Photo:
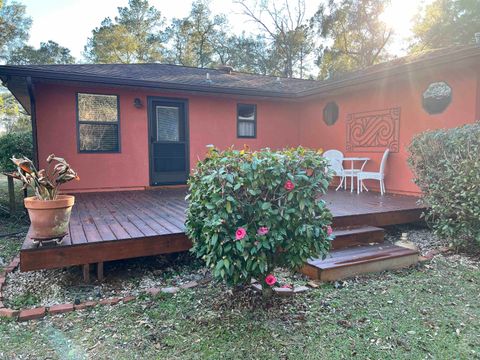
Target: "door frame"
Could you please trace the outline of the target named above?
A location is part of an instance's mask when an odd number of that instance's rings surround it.
[[[184,98],[174,98],[158,96],[147,96],[147,119],[148,127],[147,136],[148,152],[149,160],[148,158],[149,170],[149,185],[152,186],[175,185],[179,185],[186,184],[186,182],[168,182],[154,185],[152,181],[153,167],[153,159],[151,138],[152,134],[152,123],[154,114],[153,111],[153,103],[158,101],[173,102],[177,103],[182,104],[184,108],[185,126],[185,142],[186,160],[185,158],[186,166],[186,178],[188,179],[190,172],[190,143],[189,120],[189,103],[188,99]]]

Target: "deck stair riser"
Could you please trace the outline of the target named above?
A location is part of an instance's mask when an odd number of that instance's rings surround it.
[[[326,259],[313,259],[309,260],[302,270],[304,274],[314,279],[325,281],[332,281],[347,278],[361,274],[408,267],[418,262],[418,251],[390,244],[377,244],[373,245],[364,245],[338,250],[332,250]]]
[[[374,243],[384,243],[384,229],[378,227],[368,226],[360,226],[358,227],[352,227],[339,229],[335,229],[334,232],[335,238],[332,243],[332,250],[337,250],[355,246],[366,245]]]

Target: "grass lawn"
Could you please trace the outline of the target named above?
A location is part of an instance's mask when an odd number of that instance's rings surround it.
[[[120,359],[143,358],[175,359],[182,358],[204,358],[321,359],[363,358],[376,359],[480,359],[480,305],[478,301],[480,274],[478,263],[463,256],[450,255],[437,257],[429,263],[407,270],[374,275],[334,285],[328,284],[292,299],[278,299],[264,304],[261,297],[245,293],[235,297],[222,286],[212,282],[204,286],[181,291],[174,295],[138,299],[131,303],[56,316],[50,316],[40,321],[22,323],[0,320],[0,359],[29,358],[35,359],[54,358],[62,359],[105,358]],[[1,238],[0,251],[13,254],[20,243],[19,239]]]

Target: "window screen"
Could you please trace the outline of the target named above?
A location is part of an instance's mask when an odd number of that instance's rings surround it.
[[[78,125],[79,152],[118,152],[120,147],[119,140],[119,120],[118,97],[115,95],[106,95],[77,93]]]
[[[238,104],[237,109],[237,133],[238,137],[243,138],[256,138],[256,105],[252,104]]]
[[[179,107],[157,106],[156,109],[157,141],[179,141]]]

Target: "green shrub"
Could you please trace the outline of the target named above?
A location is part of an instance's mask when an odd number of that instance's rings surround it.
[[[410,154],[409,163],[415,174],[415,183],[422,189],[424,202],[431,207],[426,215],[426,219],[433,227],[436,233],[440,236],[448,238],[456,245],[464,245],[473,240],[480,244],[480,123],[475,123],[452,129],[444,129],[427,132],[420,134],[414,138],[409,148]]]
[[[302,148],[279,151],[263,150],[257,152],[241,151],[230,149],[223,152],[212,149],[205,160],[199,163],[189,181],[189,204],[186,223],[187,233],[193,242],[192,251],[212,269],[213,275],[231,285],[248,284],[252,277],[264,282],[276,266],[298,269],[311,257],[325,256],[330,248],[330,243],[333,238],[330,225],[332,217],[324,202],[317,200],[319,195],[325,192],[331,179],[331,174],[326,171],[326,161],[320,153]],[[274,279],[271,275],[266,282],[271,286]]]
[[[13,132],[0,136],[0,171],[12,171],[16,170],[16,165],[9,159],[13,156],[19,157],[21,156],[25,156],[29,158],[33,158],[32,136],[32,132],[21,132],[17,133]]]

